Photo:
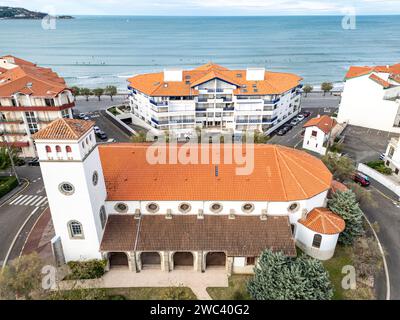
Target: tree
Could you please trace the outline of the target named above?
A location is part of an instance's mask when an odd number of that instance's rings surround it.
[[[333,87],[333,84],[329,82],[324,82],[323,84],[322,82],[321,89],[324,93],[323,95],[325,96],[327,92],[331,92],[332,95],[331,89],[332,91]]]
[[[132,142],[135,143],[143,143],[147,141],[147,132],[142,130],[141,130],[137,132],[137,135],[133,135],[131,139]]]
[[[89,102],[89,97],[93,94],[91,90],[88,88],[81,88],[80,90],[80,94],[83,96],[85,96],[87,102],[88,100]]]
[[[281,253],[275,253],[269,250],[265,250],[261,256],[256,267],[254,276],[248,283],[247,288],[251,296],[257,300],[328,300],[332,298],[333,294],[332,286],[327,272],[320,261],[304,255],[294,258],[285,256]]]
[[[262,132],[258,130],[255,130],[254,133],[254,143],[257,144],[263,144],[267,143],[267,142],[269,138]]]
[[[328,202],[329,209],[343,218],[346,224],[345,230],[340,234],[338,241],[342,244],[349,245],[353,244],[354,240],[360,236],[364,234],[363,221],[363,214],[361,210],[357,201],[356,196],[354,192],[350,190],[342,192],[338,190]]]
[[[101,99],[101,97],[104,93],[104,89],[102,88],[97,88],[93,90],[93,94],[97,97],[98,97],[99,102]]]
[[[12,165],[10,156],[8,151],[6,147],[0,147],[0,171],[10,169],[12,174]],[[18,153],[16,149],[10,148],[9,151],[10,149],[11,156],[15,164],[18,160]]]
[[[113,95],[114,97],[117,93],[117,87],[113,86],[106,86],[105,91],[104,89],[104,94],[108,95],[109,96],[110,96],[112,102],[113,100]]]
[[[322,157],[322,160],[327,167],[332,173],[335,180],[342,182],[346,180],[351,179],[356,169],[353,160],[345,156],[340,156],[336,153],[332,153]]]
[[[41,291],[42,276],[41,272],[43,264],[37,253],[31,253],[33,254],[22,256],[12,261],[10,265],[6,266],[2,273],[0,273],[0,298],[9,299],[15,299],[21,297],[27,299],[31,299],[33,295]]]
[[[80,95],[80,88],[76,86],[74,86],[70,88],[73,96],[75,97]]]
[[[305,97],[307,97],[307,95],[313,91],[314,87],[312,85],[306,84],[305,86],[304,84],[303,91],[305,93]]]
[[[356,183],[352,182],[346,184],[348,188],[352,190],[355,194],[356,198],[360,205],[367,205],[371,207],[377,207],[377,204],[372,195],[371,191],[363,187]]]

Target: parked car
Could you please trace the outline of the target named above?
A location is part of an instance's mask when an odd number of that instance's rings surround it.
[[[295,126],[300,122],[296,119],[293,119],[290,123],[290,125]]]
[[[353,179],[354,181],[362,186],[366,187],[370,185],[370,181],[369,177],[360,172],[356,172],[354,175]]]
[[[92,127],[94,128],[94,132],[97,133],[101,131],[103,131],[97,126]]]
[[[15,162],[15,165],[18,166],[22,166],[26,164],[26,161],[25,160],[21,158],[17,158]]]
[[[31,159],[33,160],[28,161],[28,166],[40,166],[39,160],[36,156],[36,158]]]
[[[82,119],[87,121],[90,120],[90,117],[86,115],[86,116]]]
[[[83,119],[87,116],[86,115],[85,113],[81,113],[78,115],[79,119]]]
[[[286,128],[282,128],[278,130],[276,134],[279,136],[284,136],[288,131]]]
[[[301,114],[300,113],[297,117],[297,120],[300,122],[304,120],[305,118],[305,116]]]
[[[110,140],[109,138],[107,142],[110,143],[115,143],[116,141],[116,139],[112,138],[110,138]]]
[[[381,153],[379,157],[380,160],[385,160],[386,156],[385,154]]]
[[[284,129],[288,132],[293,129],[293,126],[289,124],[285,124],[282,128],[286,128]]]
[[[105,132],[101,131],[100,131],[96,133],[97,137],[101,139],[102,140],[106,140],[108,138]]]
[[[301,114],[304,115],[305,118],[309,117],[311,114],[311,112],[307,111],[305,111]]]

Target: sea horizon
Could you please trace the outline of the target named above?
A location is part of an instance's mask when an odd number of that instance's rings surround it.
[[[190,69],[211,61],[233,69],[244,69],[248,67],[264,67],[270,71],[296,73],[304,78],[304,82],[317,86],[326,80],[340,85],[349,66],[354,65],[384,65],[400,62],[400,20],[397,13],[392,15],[364,15],[356,16],[356,30],[346,30],[342,28],[342,15],[286,15],[256,16],[188,16],[112,15],[72,15],[77,19],[67,20],[57,20],[56,30],[43,30],[40,20],[0,20],[0,55],[11,54],[52,68],[62,76],[70,86],[103,87],[110,84],[115,85],[121,90],[126,89],[126,79],[138,73],[157,72],[174,67],[185,69]]]

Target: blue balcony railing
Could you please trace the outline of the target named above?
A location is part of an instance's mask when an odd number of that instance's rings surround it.
[[[168,102],[167,101],[157,102],[151,99],[149,99],[150,103],[151,103],[156,106],[168,106]]]

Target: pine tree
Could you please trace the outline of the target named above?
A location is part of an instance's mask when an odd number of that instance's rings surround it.
[[[257,300],[328,300],[332,298],[333,294],[332,286],[327,272],[324,268],[321,262],[305,255],[296,258],[286,257],[281,253],[277,253],[267,250],[261,256],[256,267],[254,278],[248,282],[247,288],[251,296]]]
[[[364,232],[363,223],[363,214],[358,204],[356,196],[354,192],[350,190],[342,192],[339,191],[334,194],[331,200],[329,200],[328,205],[331,210],[343,218],[346,224],[345,230],[340,234],[338,242],[347,245],[351,245],[357,237],[361,236]]]

